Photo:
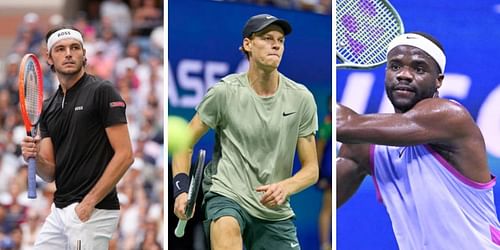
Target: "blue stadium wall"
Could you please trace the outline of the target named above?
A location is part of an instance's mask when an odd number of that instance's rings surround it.
[[[241,30],[247,19],[251,16],[262,13],[268,13],[287,20],[291,23],[293,30],[286,40],[284,57],[280,66],[279,71],[298,82],[305,84],[314,94],[318,107],[320,121],[327,114],[327,99],[332,91],[332,25],[331,16],[327,16],[306,12],[243,4],[201,0],[184,0],[182,1],[169,1],[168,6],[168,109],[169,115],[179,115],[189,120],[194,114],[194,108],[199,102],[209,87],[227,74],[243,71],[248,65],[243,55],[238,49],[242,41]],[[291,202],[296,214],[296,222],[298,229],[298,237],[303,249],[319,249],[317,223],[321,200],[321,192],[315,187],[311,187],[296,195],[292,196]],[[202,138],[196,149],[205,148],[210,157],[213,151],[214,135],[212,131]],[[300,166],[296,159],[294,166],[295,170]]]
[[[499,1],[452,0],[440,1],[426,0],[414,1],[394,0],[390,1],[399,12],[404,22],[406,31],[423,31],[431,34],[440,40],[444,47],[447,55],[447,61],[444,84],[440,92],[443,97],[454,99],[466,106],[480,127],[487,141],[488,159],[493,174],[500,176],[500,48],[500,5]],[[353,198],[341,208],[337,210],[337,250],[365,249],[376,250],[398,249],[389,220],[384,207],[376,201],[374,188],[371,178],[367,178]],[[369,71],[355,71],[337,70],[337,100],[348,105],[354,106],[358,112],[367,113],[391,111],[384,94],[384,67]],[[496,185],[495,192],[497,211],[500,211],[500,186]]]

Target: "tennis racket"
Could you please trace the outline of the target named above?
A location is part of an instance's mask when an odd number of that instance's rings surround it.
[[[42,109],[43,101],[43,85],[42,72],[38,58],[33,54],[26,54],[21,61],[18,81],[19,87],[19,98],[21,114],[28,136],[36,137],[37,132],[37,127]],[[28,198],[33,199],[37,197],[36,190],[36,160],[33,158],[28,158]]]
[[[188,199],[185,212],[187,219],[191,218],[199,190],[202,179],[205,159],[205,155],[206,153],[204,149],[199,150],[197,162],[195,165],[195,169],[193,169],[190,185],[188,193]],[[185,228],[186,226],[187,220],[180,219],[175,230],[175,235],[178,237],[183,237]]]
[[[337,63],[337,69],[349,68],[352,69],[370,69],[378,66],[386,62],[386,51],[389,44],[394,38],[404,33],[404,25],[398,13],[390,3],[385,0],[336,0],[336,56],[340,63]]]

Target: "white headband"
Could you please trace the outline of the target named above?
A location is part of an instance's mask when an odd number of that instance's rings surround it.
[[[387,55],[393,49],[398,46],[403,45],[407,45],[415,47],[420,49],[424,51],[436,61],[440,68],[442,73],[444,73],[445,66],[446,62],[446,57],[443,51],[433,42],[423,36],[416,34],[412,33],[409,33],[398,36],[390,42],[387,51]]]
[[[82,36],[78,31],[71,29],[61,29],[56,32],[52,33],[47,42],[47,47],[49,52],[53,46],[58,42],[61,40],[66,39],[74,39],[78,41],[83,45],[83,40]]]

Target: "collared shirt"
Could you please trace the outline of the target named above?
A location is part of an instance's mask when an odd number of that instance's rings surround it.
[[[126,107],[125,103],[116,90],[109,81],[105,81],[91,75],[85,74],[74,86],[68,89],[65,96],[60,86],[53,96],[45,100],[40,123],[41,138],[50,137],[54,147],[56,167],[55,176],[56,191],[54,197],[55,207],[62,208],[74,202],[80,202],[83,198],[93,187],[102,175],[107,165],[113,156],[114,151],[107,137],[105,128],[117,124],[127,123],[125,112]],[[116,191],[114,188],[96,207],[103,209],[120,209]]]

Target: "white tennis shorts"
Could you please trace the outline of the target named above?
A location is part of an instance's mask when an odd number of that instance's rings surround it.
[[[117,227],[119,220],[119,210],[115,210],[95,209],[92,214],[89,220],[85,222],[81,221],[76,214],[75,209],[78,203],[74,203],[61,209],[52,204],[51,213],[47,217],[41,229],[34,246],[34,250],[54,250],[58,249],[65,250],[107,250],[111,238]]]

